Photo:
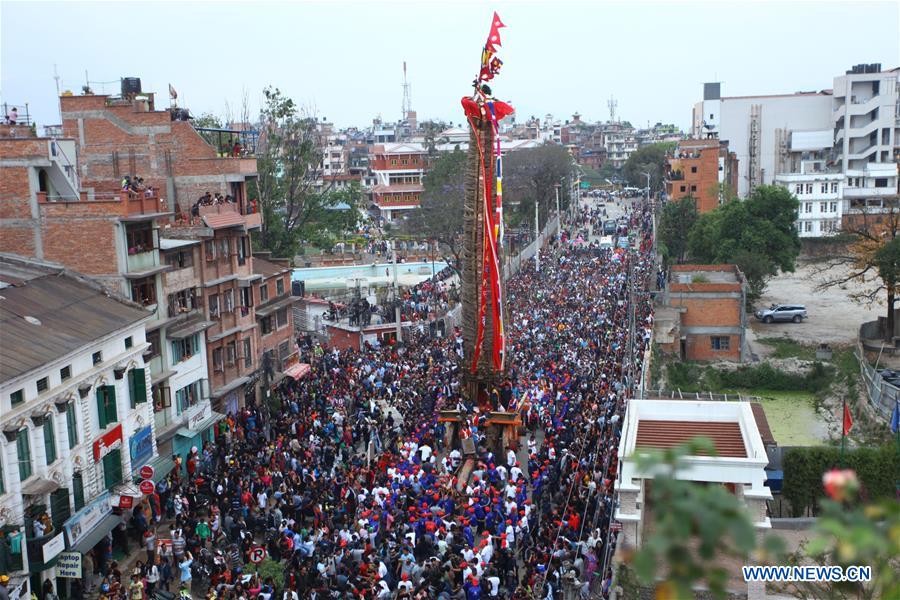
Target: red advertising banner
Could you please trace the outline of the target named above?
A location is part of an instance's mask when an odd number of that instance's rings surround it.
[[[123,436],[122,425],[118,424],[113,429],[94,441],[93,448],[93,453],[95,462],[99,461],[111,451],[121,447],[123,443]]]

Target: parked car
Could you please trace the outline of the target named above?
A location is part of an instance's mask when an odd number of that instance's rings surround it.
[[[615,220],[610,219],[610,220],[605,221],[603,228],[603,235],[610,235],[608,236],[614,235],[617,231],[618,225]]]
[[[765,323],[771,323],[777,321],[791,321],[795,323],[799,323],[804,319],[808,317],[805,306],[801,305],[786,305],[788,304],[777,305],[773,304],[769,309],[758,310],[755,314],[756,318]]]

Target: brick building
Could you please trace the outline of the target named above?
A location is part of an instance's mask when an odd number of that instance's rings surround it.
[[[67,96],[60,98],[63,121],[61,138],[32,138],[21,128],[0,130],[1,163],[0,250],[59,263],[93,277],[105,285],[144,306],[154,314],[147,328],[155,424],[166,437],[174,431],[180,434],[172,444],[188,448],[211,436],[210,428],[225,410],[236,410],[244,388],[252,390],[258,362],[252,294],[252,261],[248,231],[260,227],[260,216],[247,195],[247,182],[257,177],[255,157],[222,157],[177,111],[155,110],[153,93],[116,97],[101,95]],[[207,193],[230,196],[228,203],[193,208],[200,196]],[[147,191],[121,192],[121,180],[124,176],[141,177]]]
[[[254,257],[253,270],[260,278],[255,284],[258,301],[256,312],[259,351],[261,358],[261,378],[263,382],[261,389],[268,389],[269,385],[284,375],[297,377],[300,373],[297,348],[294,333],[294,315],[293,304],[301,298],[292,295],[291,282],[292,271],[288,259],[271,259],[268,253],[259,253]]]
[[[667,159],[665,184],[667,197],[671,200],[679,200],[690,195],[695,199],[700,213],[712,211],[726,199],[725,188],[729,188],[734,193],[737,188],[737,159],[735,154],[728,151],[727,143],[714,139],[680,141],[672,156]]]
[[[671,267],[670,280],[665,290],[663,306],[656,322],[656,339],[662,351],[677,356],[683,360],[721,360],[742,361],[744,357],[746,318],[745,308],[747,285],[743,275],[736,265],[676,265]]]
[[[371,202],[380,212],[381,216],[387,221],[391,221],[398,217],[400,213],[419,207],[423,190],[423,178],[427,160],[427,153],[423,145],[412,143],[385,143],[373,145],[370,157],[370,168],[376,179],[376,184],[372,189]]]

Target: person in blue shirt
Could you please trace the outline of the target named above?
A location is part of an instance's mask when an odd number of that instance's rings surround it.
[[[185,584],[189,586],[191,582],[192,576],[190,568],[191,568],[193,562],[193,558],[190,552],[186,552],[184,560],[178,564],[181,571],[180,576],[180,581],[184,587]]]

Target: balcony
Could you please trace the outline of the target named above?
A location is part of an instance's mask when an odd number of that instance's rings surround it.
[[[85,191],[80,191],[77,196],[50,195],[46,192],[37,192],[37,199],[43,210],[55,216],[80,216],[84,215],[97,216],[98,209],[103,210],[110,216],[116,216],[123,220],[138,220],[155,217],[160,217],[171,214],[166,200],[159,197],[158,190],[139,192],[118,191],[114,192],[97,192],[92,196]]]

